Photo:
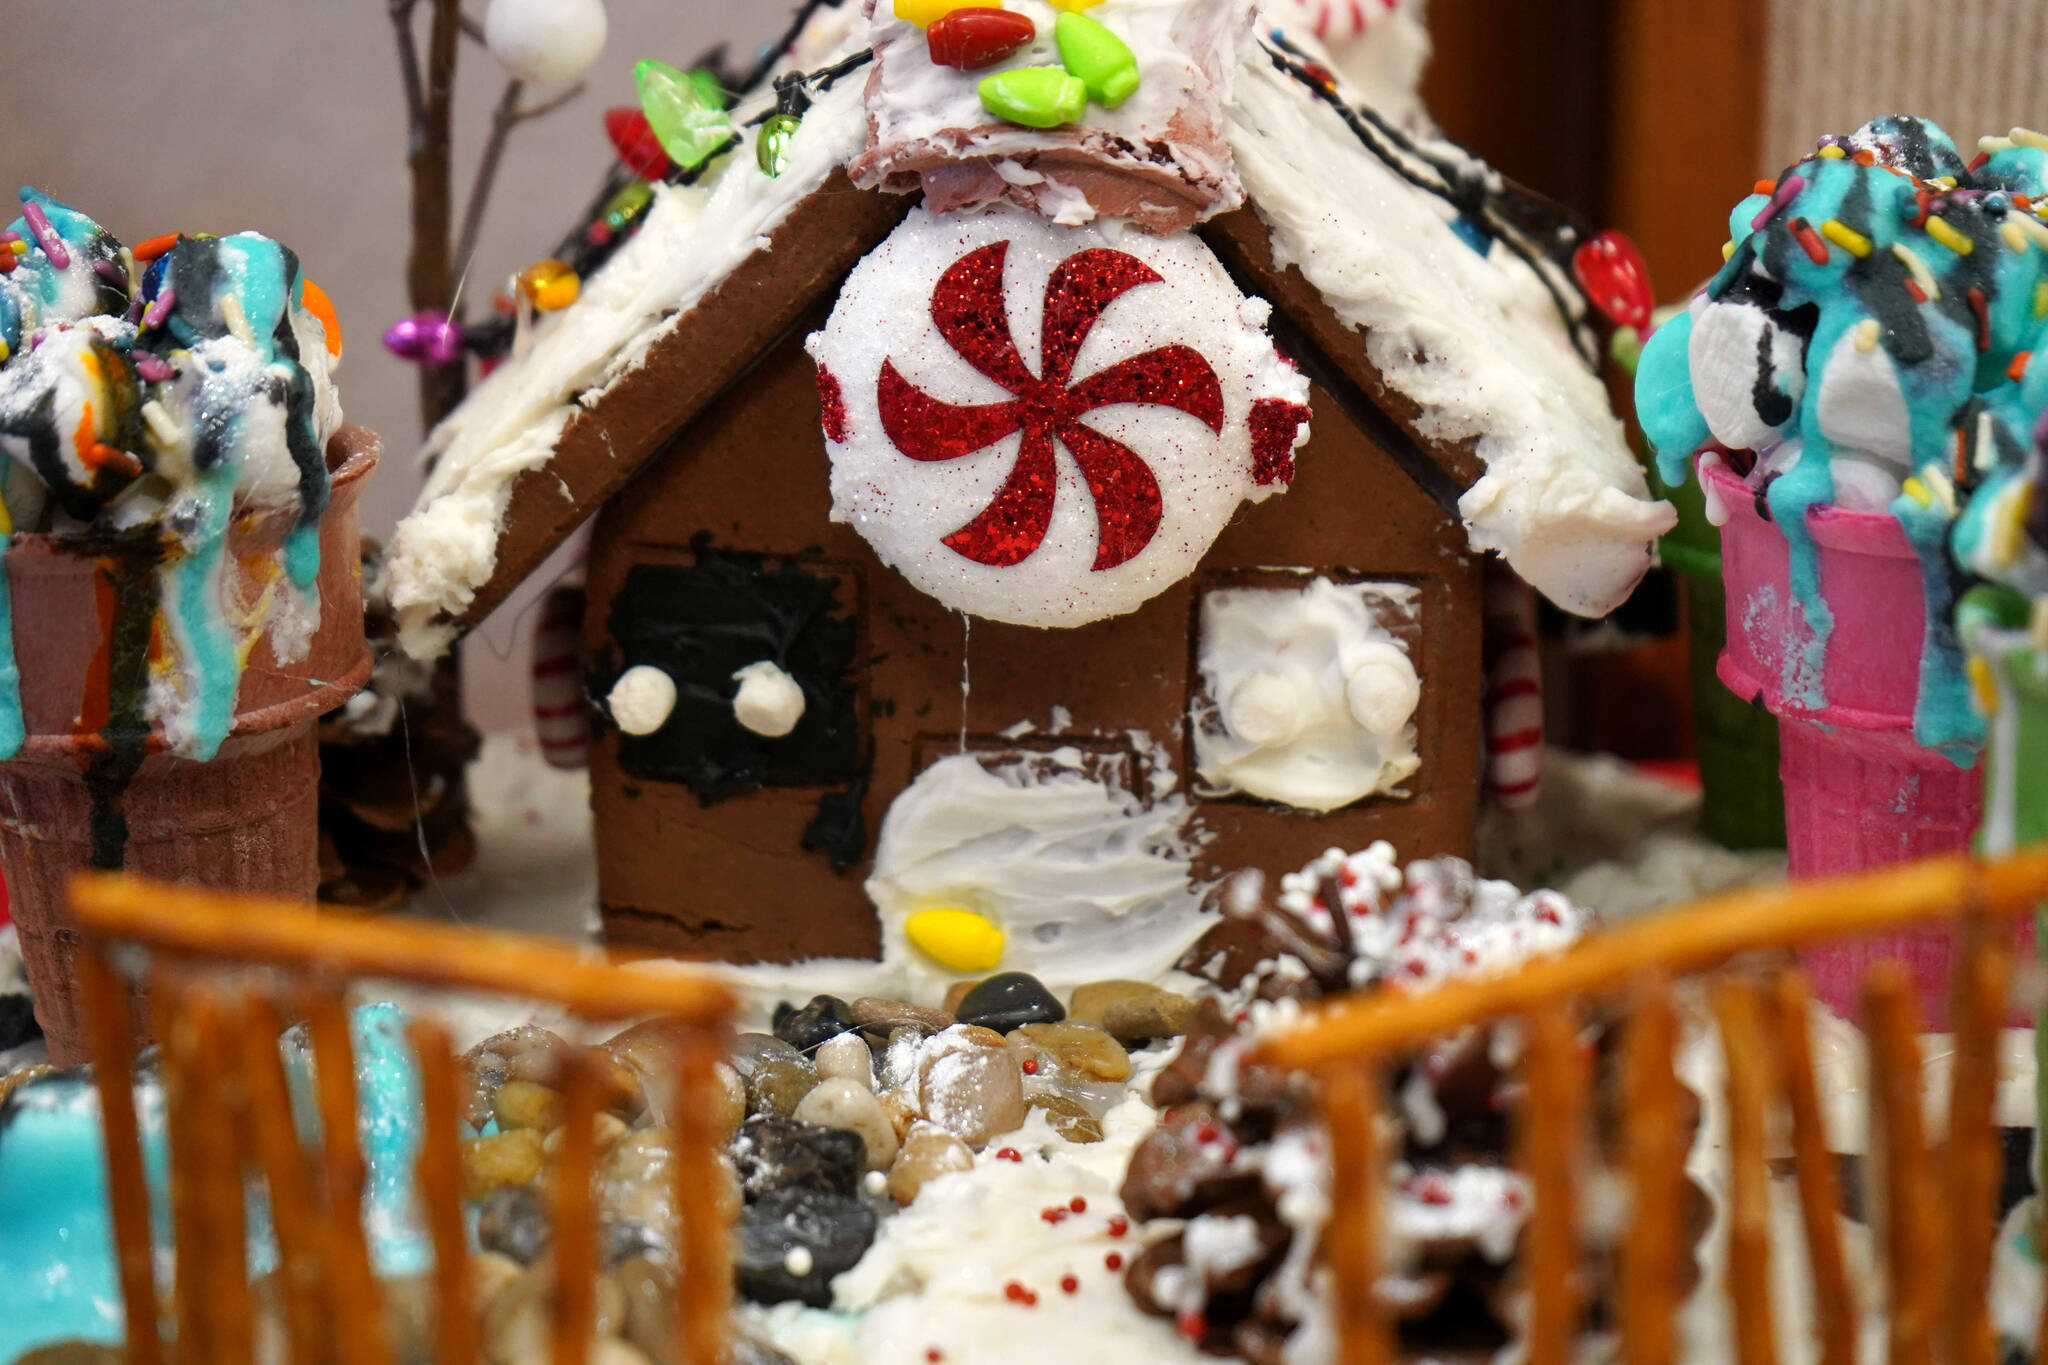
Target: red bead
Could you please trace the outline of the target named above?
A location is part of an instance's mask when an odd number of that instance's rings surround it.
[[[925,1360],[933,1365],[938,1365],[944,1358],[944,1352],[939,1347],[931,1347],[925,1351]]]
[[[622,106],[608,109],[603,116],[605,128],[619,161],[641,178],[652,181],[663,179],[673,171],[674,165],[652,130],[645,114],[638,107]]]
[[[1060,1286],[1064,1293],[1071,1294],[1077,1293],[1079,1289],[1079,1279],[1070,1273],[1061,1277]]]
[[[1027,1059],[1022,1062],[1021,1067],[1024,1074],[1031,1075],[1037,1075],[1039,1071],[1039,1065],[1036,1059]]]
[[[926,34],[932,62],[961,70],[978,70],[1008,58],[1035,39],[1035,26],[1028,16],[992,7],[967,7],[951,11],[928,26]]]
[[[1014,1302],[1021,1302],[1025,1299],[1027,1292],[1024,1286],[1015,1281],[1009,1281],[1004,1288],[1004,1293],[1007,1300]]]
[[[1648,324],[1654,301],[1646,264],[1631,238],[1618,231],[1607,229],[1581,244],[1573,255],[1573,274],[1595,308],[1616,325],[1639,328]]]
[[[1068,1206],[1071,1212],[1075,1214],[1086,1213],[1087,1203],[1085,1198],[1081,1196],[1075,1196],[1069,1202]]]
[[[1110,1236],[1121,1238],[1127,1234],[1129,1227],[1129,1220],[1123,1215],[1114,1215],[1108,1221],[1107,1229]]]
[[[1123,1257],[1119,1252],[1111,1251],[1105,1255],[1104,1260],[1105,1267],[1112,1272],[1120,1270],[1123,1265]]]

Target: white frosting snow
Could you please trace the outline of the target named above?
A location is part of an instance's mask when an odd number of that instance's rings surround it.
[[[858,150],[866,128],[860,109],[861,80],[855,75],[818,94],[791,142],[785,172],[774,179],[759,173],[750,141],[729,154],[727,167],[707,187],[657,187],[641,228],[583,287],[578,304],[544,318],[525,357],[502,364],[430,435],[426,455],[434,465],[413,511],[397,527],[386,563],[389,597],[399,619],[402,645],[414,655],[438,655],[454,637],[444,618],[460,615],[494,569],[498,532],[516,476],[546,464],[571,416],[600,402],[612,381],[635,367],[658,338],[680,328],[696,304],[755,252],[794,207]],[[750,105],[733,112],[736,127],[756,112]]]
[[[1277,264],[1294,264],[1339,317],[1363,331],[1366,354],[1391,388],[1421,406],[1416,428],[1425,440],[1451,444],[1473,439],[1487,471],[1458,504],[1474,548],[1499,553],[1558,606],[1586,615],[1603,614],[1623,600],[1650,563],[1651,542],[1676,521],[1672,507],[1652,499],[1601,382],[1578,356],[1537,274],[1498,247],[1483,259],[1452,231],[1450,206],[1415,190],[1364,149],[1338,116],[1264,59],[1242,69],[1225,130],[1249,199],[1270,229]]]
[[[904,921],[919,910],[956,905],[986,916],[1006,934],[1005,958],[996,970],[1026,969],[1056,991],[1107,978],[1155,979],[1214,921],[1203,910],[1201,889],[1190,884],[1190,863],[1196,847],[1187,801],[1169,789],[1140,795],[1085,774],[1078,749],[1000,761],[966,753],[944,757],[926,769],[892,802],[882,825],[867,891],[881,918],[884,956],[928,998],[942,993],[948,974],[908,944]]]
[[[1394,788],[1419,768],[1413,717],[1421,687],[1405,645],[1382,624],[1383,619],[1413,620],[1416,589],[1399,583],[1336,584],[1320,576],[1299,589],[1251,587],[1215,590],[1202,596],[1198,658],[1205,700],[1194,715],[1194,759],[1205,793],[1241,792],[1305,809],[1325,812]]]

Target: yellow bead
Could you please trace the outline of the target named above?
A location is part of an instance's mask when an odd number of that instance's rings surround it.
[[[1079,12],[1093,7],[1101,2],[1101,0],[1049,0],[1055,9],[1070,12]]]
[[[919,28],[924,28],[954,10],[975,5],[986,7],[995,4],[997,0],[893,0],[893,10],[896,17],[911,23]]]
[[[957,972],[978,972],[992,970],[1001,960],[1006,940],[1004,932],[987,918],[975,912],[956,907],[939,907],[914,913],[905,920],[904,931],[910,943],[944,967]]]
[[[1996,716],[1999,709],[1999,697],[1994,676],[1987,660],[1981,656],[1973,655],[1968,658],[1967,671],[1979,712],[1987,718]]]
[[[535,308],[542,312],[553,312],[573,304],[580,295],[580,279],[571,272],[539,284],[534,290],[533,299]]]

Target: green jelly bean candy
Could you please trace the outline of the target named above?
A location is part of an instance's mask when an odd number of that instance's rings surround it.
[[[725,145],[731,133],[730,118],[700,82],[669,64],[646,58],[636,65],[634,73],[637,90],[651,130],[671,159],[684,169],[694,169]]]
[[[1055,40],[1064,68],[1084,83],[1089,96],[1107,108],[1115,108],[1137,90],[1140,79],[1137,62],[1131,48],[1110,29],[1082,12],[1060,13],[1055,24]]]
[[[1007,70],[985,77],[977,84],[981,103],[991,114],[1014,123],[1035,128],[1054,128],[1078,119],[1085,109],[1088,92],[1083,81],[1056,66]]]
[[[787,167],[790,149],[800,123],[800,116],[785,112],[777,112],[769,117],[761,127],[756,144],[757,162],[761,170],[770,177],[779,177]]]

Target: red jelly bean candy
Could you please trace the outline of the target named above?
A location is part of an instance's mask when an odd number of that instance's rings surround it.
[[[1575,277],[1595,307],[1617,326],[1641,328],[1649,322],[1654,300],[1646,264],[1631,238],[1617,230],[1606,230],[1583,242],[1574,254],[1572,264]]]
[[[673,163],[654,134],[644,113],[638,108],[624,106],[608,109],[603,116],[606,131],[620,162],[636,175],[650,181],[661,180],[673,170]]]
[[[951,11],[933,23],[925,30],[932,62],[961,70],[979,70],[1008,58],[1030,43],[1035,38],[1035,25],[1028,16],[990,7],[967,7]]]

